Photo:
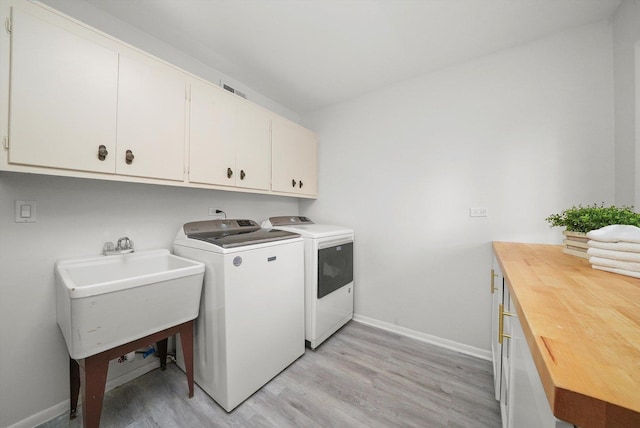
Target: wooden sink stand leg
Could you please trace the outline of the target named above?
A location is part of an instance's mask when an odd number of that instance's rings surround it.
[[[109,362],[113,359],[155,342],[157,346],[162,370],[166,369],[167,345],[167,338],[176,334],[180,334],[189,391],[189,398],[193,397],[194,393],[193,362],[193,320],[187,322],[150,335],[145,337],[82,359],[76,360],[70,357],[70,419],[74,419],[77,415],[78,397],[81,393],[83,408],[83,428],[95,428],[99,427],[101,413],[108,370]]]

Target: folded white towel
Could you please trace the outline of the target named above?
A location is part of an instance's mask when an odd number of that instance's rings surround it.
[[[615,260],[633,262],[640,263],[640,253],[636,253],[623,251],[615,251],[592,247],[587,250],[587,255],[598,257]]]
[[[599,257],[590,257],[589,261],[592,265],[596,265],[606,267],[631,271],[640,272],[640,263],[628,262],[621,261],[617,260],[613,260]]]
[[[600,270],[614,273],[633,277],[638,278],[640,278],[640,272],[628,271],[626,270],[607,267],[595,265],[592,265],[593,269],[597,269]]]
[[[604,242],[625,242],[640,243],[640,228],[629,225],[610,225],[599,229],[588,232],[587,235],[588,239]]]
[[[603,249],[623,252],[627,252],[640,253],[640,244],[636,243],[624,242],[604,242],[592,240],[588,240],[588,246],[591,248],[598,248]]]

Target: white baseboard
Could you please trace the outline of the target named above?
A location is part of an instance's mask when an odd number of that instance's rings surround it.
[[[31,428],[35,427],[56,417],[66,412],[69,412],[70,400],[65,400],[65,401],[55,405],[49,408],[30,416],[29,417],[9,426],[8,428]]]
[[[32,428],[44,423],[61,415],[70,411],[70,400],[68,399],[53,406],[35,414],[14,424],[7,428]],[[121,376],[107,382],[105,388],[106,392],[126,383],[155,369],[159,367],[158,358],[151,358],[149,362]],[[81,406],[81,400],[79,399],[78,406]]]
[[[444,348],[479,358],[485,360],[491,361],[492,357],[490,351],[431,335],[406,328],[357,314],[354,314],[354,321],[358,322],[395,333]]]

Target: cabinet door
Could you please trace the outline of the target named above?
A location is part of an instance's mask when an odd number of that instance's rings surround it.
[[[116,172],[120,174],[143,177],[182,181],[184,177],[184,150],[185,132],[186,80],[185,75],[166,65],[143,55],[120,55],[119,74],[117,126],[117,149]],[[135,156],[129,164],[126,159],[128,152]]]
[[[316,134],[301,127],[299,135],[299,141],[300,143],[298,147],[299,151],[298,160],[299,174],[299,193],[313,196],[317,195],[317,139]]]
[[[75,32],[60,18],[50,15],[37,17],[14,7],[12,11],[10,90],[9,163],[88,171],[114,173],[115,167],[117,81],[118,54],[85,37],[81,28]],[[98,149],[102,144],[109,154],[101,161],[98,156]]]
[[[494,391],[496,400],[500,400],[500,395],[502,371],[502,347],[498,335],[499,319],[500,315],[499,310],[501,304],[503,304],[503,296],[504,280],[499,266],[494,255],[493,260],[493,266],[491,270],[491,291],[492,295],[491,326],[491,346],[493,366],[494,382]]]
[[[296,192],[298,176],[297,167],[297,144],[295,134],[290,126],[285,122],[278,118],[274,118],[272,125],[272,190],[289,193]]]
[[[241,187],[265,190],[269,189],[271,173],[271,120],[269,114],[260,108],[238,98],[237,118],[238,122],[236,145],[236,167],[238,175],[236,179],[236,185]]]
[[[235,166],[235,148],[236,142],[234,137],[237,121],[234,95],[228,93],[216,86],[200,82],[194,82],[191,87],[191,112],[189,158],[189,181],[198,183],[233,186],[236,182],[236,177],[239,173]]]
[[[558,419],[553,415],[531,353],[518,318],[513,318],[511,326],[511,347],[512,351],[511,366],[511,380],[510,427],[517,428],[572,428],[572,425]]]
[[[513,428],[512,417],[512,411],[513,390],[512,386],[513,372],[513,367],[511,363],[513,351],[512,330],[512,316],[503,316],[503,325],[502,334],[512,337],[503,337],[502,342],[502,357],[500,397],[500,401],[502,424],[502,428]],[[503,289],[504,312],[511,313],[511,301],[508,287],[506,283]]]
[[[301,194],[315,196],[317,192],[317,139],[314,133],[300,126],[281,118],[273,119],[272,128],[272,190],[281,192]]]

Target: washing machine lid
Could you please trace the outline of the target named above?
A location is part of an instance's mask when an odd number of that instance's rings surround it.
[[[238,219],[226,219],[224,220],[211,220],[186,223],[183,227],[183,231],[187,238],[203,241],[224,248],[231,248],[269,242],[295,238],[301,236],[295,232],[273,229],[262,229],[254,220]]]

